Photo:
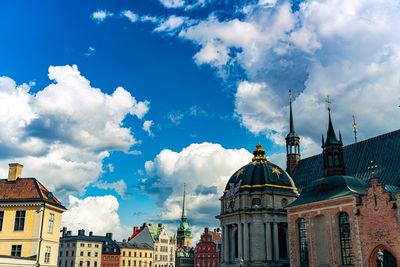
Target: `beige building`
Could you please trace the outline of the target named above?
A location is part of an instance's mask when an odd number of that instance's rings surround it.
[[[150,247],[154,248],[154,257],[153,259],[154,267],[175,267],[175,261],[176,239],[170,236],[166,227],[161,224],[157,226],[148,225],[145,223],[139,228],[134,226],[134,233],[130,238],[128,243],[148,244]]]
[[[21,178],[22,168],[23,166],[17,163],[9,164],[9,172],[8,179],[0,179],[0,257],[0,266],[12,266],[10,261],[21,266],[30,266],[32,261],[39,266],[49,266],[53,267],[57,266],[57,259],[59,244],[61,216],[66,209],[39,181],[34,178]]]
[[[104,237],[98,236],[93,236],[91,232],[86,236],[84,230],[79,230],[77,236],[72,236],[70,232],[65,233],[65,228],[64,231],[63,236],[60,241],[58,264],[59,267],[73,267],[77,266],[94,267],[101,267],[102,246]]]
[[[129,243],[125,241],[123,242],[117,242],[121,252],[120,257],[120,267],[153,267],[153,248],[146,244]]]

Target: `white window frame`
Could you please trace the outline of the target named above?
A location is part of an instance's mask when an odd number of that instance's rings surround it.
[[[46,246],[45,249],[45,254],[44,263],[50,263],[51,250],[51,246]]]
[[[55,214],[53,213],[49,213],[48,228],[48,233],[53,233],[54,228]]]
[[[15,211],[14,222],[13,228],[14,232],[24,232],[25,228],[27,213],[27,211],[23,209],[19,209]],[[25,213],[24,220],[23,229],[21,230],[15,230],[15,224],[17,217],[16,218],[17,214],[18,211],[24,211]]]

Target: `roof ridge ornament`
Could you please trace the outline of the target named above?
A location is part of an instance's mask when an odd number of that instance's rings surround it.
[[[259,142],[258,145],[257,144],[255,151],[254,149],[253,154],[254,156],[252,160],[253,162],[256,161],[267,161],[267,158],[265,156],[266,152],[263,148],[262,150],[262,144],[261,146]]]
[[[371,159],[370,164],[372,165],[368,166],[368,168],[366,169],[371,170],[371,173],[373,177],[375,173],[375,168],[376,170],[378,166],[376,164],[375,165]]]

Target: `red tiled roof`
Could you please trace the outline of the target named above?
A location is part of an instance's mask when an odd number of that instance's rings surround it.
[[[56,205],[60,207],[65,208],[61,205],[60,201],[55,198],[43,185],[34,178],[20,178],[15,181],[9,181],[6,179],[0,179],[0,202],[21,201],[45,201]]]

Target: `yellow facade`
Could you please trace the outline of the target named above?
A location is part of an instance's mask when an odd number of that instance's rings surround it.
[[[0,255],[12,256],[12,254],[18,256],[19,247],[15,247],[20,245],[21,250],[20,257],[28,258],[39,255],[38,263],[42,266],[57,266],[58,245],[60,234],[61,215],[64,210],[60,208],[44,202],[28,203],[0,203],[0,211],[3,211],[3,220],[0,235]],[[22,230],[15,230],[16,218],[17,211],[25,211],[24,220]],[[13,245],[16,250],[12,251]],[[50,218],[54,219],[51,223]]]
[[[120,246],[121,253],[120,258],[120,267],[152,267],[153,265],[153,249],[144,249],[128,247],[122,247]],[[128,246],[132,246],[129,243]]]

